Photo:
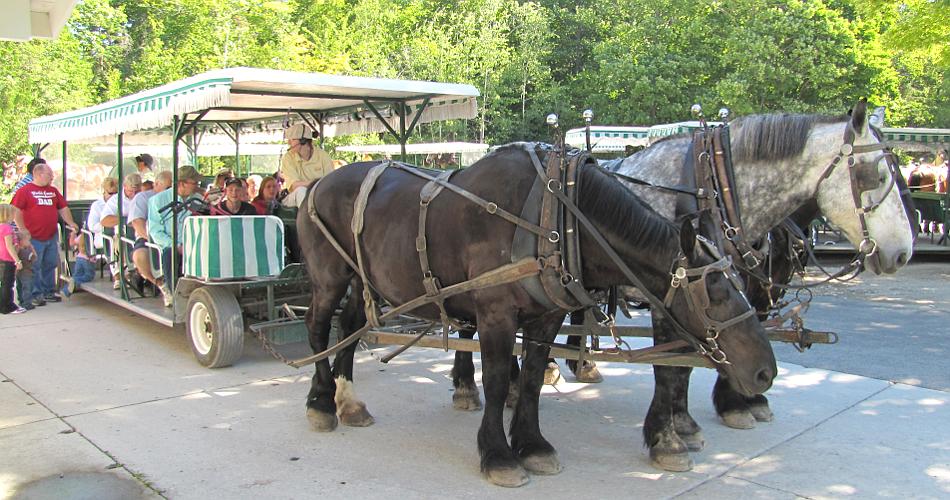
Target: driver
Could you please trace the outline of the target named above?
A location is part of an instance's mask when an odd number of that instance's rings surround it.
[[[288,142],[289,150],[281,157],[280,172],[284,180],[284,186],[288,191],[288,195],[283,199],[282,204],[289,207],[299,207],[306,194],[306,188],[311,182],[328,174],[334,170],[333,163],[329,155],[319,147],[313,144],[313,131],[303,124],[295,124],[285,130],[285,138]]]

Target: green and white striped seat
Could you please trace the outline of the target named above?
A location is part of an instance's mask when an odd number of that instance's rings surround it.
[[[279,275],[284,266],[284,226],[279,218],[272,216],[189,216],[184,221],[183,236],[184,272],[186,276],[211,280],[273,276]]]

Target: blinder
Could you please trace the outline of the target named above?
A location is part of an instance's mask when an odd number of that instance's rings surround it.
[[[697,242],[711,255],[717,260],[704,266],[690,268],[688,261],[684,255],[675,260],[671,272],[671,285],[664,300],[664,305],[669,309],[676,291],[683,290],[689,309],[697,313],[703,325],[706,336],[703,343],[697,343],[697,349],[717,364],[730,364],[725,353],[718,344],[719,334],[724,330],[756,314],[755,310],[747,301],[748,309],[744,312],[725,321],[715,320],[708,315],[708,309],[711,303],[708,290],[707,279],[710,273],[721,272],[744,297],[743,286],[732,265],[731,256],[722,256],[714,243],[697,234]]]

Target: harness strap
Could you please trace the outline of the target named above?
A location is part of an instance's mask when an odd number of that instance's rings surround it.
[[[427,296],[438,296],[441,286],[439,279],[432,274],[428,258],[426,232],[426,224],[428,207],[432,200],[443,191],[444,185],[430,180],[420,191],[420,206],[418,235],[416,241],[416,248],[419,255],[420,264],[423,276],[423,283]],[[435,303],[439,309],[440,319],[443,326],[443,348],[448,351],[448,338],[451,321],[445,309],[443,299]],[[437,180],[444,182],[448,182],[450,178],[457,170],[448,170],[438,175]]]
[[[360,243],[364,222],[364,213],[368,202],[368,198],[378,179],[391,164],[391,162],[383,162],[370,169],[363,181],[354,204],[354,212],[351,227],[353,233],[355,249],[357,260],[357,270],[364,285],[363,290],[364,307],[367,319],[367,324],[373,327],[381,326],[381,322],[376,304],[369,287]]]
[[[540,265],[536,259],[523,259],[523,260],[488,271],[470,280],[443,288],[437,296],[422,295],[402,305],[391,309],[379,317],[380,322],[398,315],[432,303],[438,300],[444,300],[453,296],[493,286],[497,286],[515,282],[537,274],[540,270]],[[357,341],[370,330],[373,326],[368,323],[361,328],[340,341],[332,347],[322,352],[290,362],[289,365],[297,368],[312,363],[320,361],[336,354]]]
[[[500,207],[496,203],[488,201],[474,194],[455,185],[451,184],[405,164],[393,162],[392,166],[401,170],[441,185],[446,188],[465,198],[483,208],[490,214],[495,215],[509,222],[525,229],[541,237],[558,239],[560,235],[554,234],[550,231],[516,216]]]
[[[724,212],[724,229],[726,239],[732,242],[736,251],[747,266],[753,268],[758,267],[763,258],[762,254],[754,249],[746,240],[737,195],[735,188],[734,171],[732,167],[728,128],[724,127],[716,127],[712,135],[712,166],[715,170],[715,177],[717,181],[720,195],[719,199]]]
[[[557,238],[538,238],[538,255],[547,265],[543,266],[540,277],[541,284],[547,296],[557,307],[569,311],[577,309],[577,304],[570,302],[570,297],[563,293],[563,286],[565,273],[563,260],[564,254],[560,250],[563,233],[563,217],[561,217],[558,201],[553,195],[554,190],[560,192],[564,187],[562,160],[561,154],[554,153],[546,156],[546,166],[543,171],[545,175],[540,175],[542,171],[541,162],[537,154],[536,147],[529,147],[528,151],[533,164],[538,172],[545,188],[542,195],[539,225],[557,235]]]
[[[344,260],[351,269],[358,269],[357,265],[344,250],[337,240],[332,235],[319,216],[316,210],[314,193],[315,193],[317,184],[319,184],[319,179],[311,189],[309,195],[310,201],[307,205],[308,213],[311,219],[317,226],[320,231]],[[370,284],[364,282],[364,288]]]

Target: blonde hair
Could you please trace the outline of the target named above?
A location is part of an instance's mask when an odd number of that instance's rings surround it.
[[[101,188],[104,193],[107,193],[111,191],[118,191],[118,182],[116,178],[112,177],[106,177],[101,184]]]
[[[9,204],[0,204],[0,223],[7,223],[12,222],[17,209],[13,206]]]

